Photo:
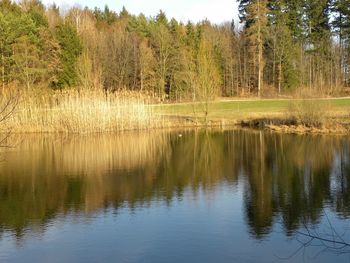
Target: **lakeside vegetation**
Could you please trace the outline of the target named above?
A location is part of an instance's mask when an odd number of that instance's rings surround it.
[[[2,122],[2,133],[10,130],[14,133],[28,132],[35,133],[45,132],[91,133],[102,132],[112,132],[130,130],[146,130],[162,128],[197,127],[209,126],[214,127],[238,127],[244,122],[250,122],[249,126],[255,126],[256,121],[263,120],[268,124],[283,125],[293,124],[306,127],[327,128],[327,132],[333,127],[335,132],[347,133],[350,122],[350,98],[308,99],[260,99],[220,100],[209,102],[207,106],[200,102],[190,103],[150,104],[147,98],[132,92],[105,93],[101,91],[84,91],[78,92],[74,90],[56,91],[39,90],[33,91],[18,91],[15,96],[19,99],[14,99],[12,92],[2,97],[1,108],[5,108],[8,101],[13,100],[15,110],[10,106],[0,113],[0,119],[7,119]],[[342,124],[343,129],[339,129],[339,124]]]
[[[166,120],[154,112],[154,110],[145,103],[144,98],[138,94],[131,92],[118,93],[104,92],[101,90],[80,91],[74,90],[61,91],[33,90],[17,91],[16,95],[19,99],[16,102],[15,110],[9,115],[3,123],[2,127],[4,131],[10,130],[17,133],[28,132],[58,132],[81,133],[108,132],[112,132],[128,130],[144,130],[157,128],[166,126]],[[9,94],[3,94],[3,104],[10,100],[13,95]],[[4,111],[0,116],[8,114],[8,111]]]
[[[349,119],[349,99],[329,100],[325,108],[324,103],[310,98],[345,96],[349,93],[350,14],[346,0],[293,1],[289,0],[239,0],[240,25],[228,22],[217,25],[205,20],[197,23],[189,22],[185,23],[169,18],[161,11],[154,17],[131,14],[124,8],[118,13],[105,6],[104,10],[74,7],[62,11],[57,5],[45,6],[38,0],[23,0],[19,1],[1,0],[0,5],[0,78],[3,116],[7,120],[2,126],[2,131],[27,132],[75,132],[79,133],[150,129],[164,127],[215,125],[229,125],[248,119],[278,117],[284,119],[283,123],[319,127],[337,125],[342,127],[343,119]],[[224,101],[239,97],[244,98],[303,98],[303,102],[284,100]],[[10,107],[6,107],[9,101],[16,106],[10,117],[6,116]]]

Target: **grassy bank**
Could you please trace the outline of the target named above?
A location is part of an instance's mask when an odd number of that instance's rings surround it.
[[[208,124],[217,126],[220,125],[224,126],[226,125],[247,126],[255,128],[265,128],[277,131],[301,133],[307,132],[328,133],[349,133],[350,129],[350,98],[328,98],[326,99],[271,99],[225,100],[212,102],[209,106],[208,118]],[[165,116],[176,116],[193,120],[193,122],[198,124],[203,123],[205,114],[203,110],[203,106],[199,103],[184,103],[181,104],[158,105],[156,111]]]
[[[247,100],[225,100],[215,101],[209,104],[209,109],[208,116],[212,119],[234,119],[234,120],[254,117],[273,116],[284,114],[289,110],[294,100],[288,99],[249,99]],[[177,104],[168,104],[155,106],[157,111],[165,115],[176,116],[199,117],[203,116],[203,106],[199,103],[181,103]],[[350,112],[350,98],[333,98],[329,99],[316,99],[311,101],[326,103],[331,107],[331,111],[337,113],[343,113]]]

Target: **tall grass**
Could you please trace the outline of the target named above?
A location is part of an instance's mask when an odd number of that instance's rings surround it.
[[[107,93],[103,91],[79,91],[75,90],[55,91],[44,89],[38,89],[36,90],[23,90],[16,93],[19,99],[15,110],[2,126],[15,132],[60,132],[83,133],[108,132],[130,130],[145,130],[165,126],[164,120],[154,112],[152,108],[147,106],[145,99],[140,95],[130,92]],[[2,92],[2,98],[10,97],[14,93],[6,92]]]

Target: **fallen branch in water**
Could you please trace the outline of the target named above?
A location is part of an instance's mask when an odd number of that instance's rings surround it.
[[[346,231],[341,235],[338,232],[333,226],[327,214],[328,213],[324,213],[331,231],[320,236],[319,231],[310,229],[304,221],[303,226],[306,232],[300,231],[296,231],[297,236],[295,238],[301,245],[290,255],[286,257],[282,257],[276,256],[280,259],[285,260],[291,259],[302,251],[304,257],[305,252],[308,247],[318,247],[321,249],[312,258],[317,258],[321,254],[328,251],[337,255],[350,254],[350,241],[345,240],[344,238]],[[303,237],[304,239],[299,238]]]

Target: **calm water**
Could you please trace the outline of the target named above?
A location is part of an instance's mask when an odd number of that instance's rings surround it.
[[[230,131],[218,132],[190,131],[179,136],[179,132],[133,133],[118,135],[90,136],[37,136],[22,138],[12,136],[9,142],[14,148],[2,149],[0,167],[0,262],[219,262],[315,262],[350,262],[350,247],[341,243],[350,243],[350,138],[343,137],[279,135],[260,132]]]

